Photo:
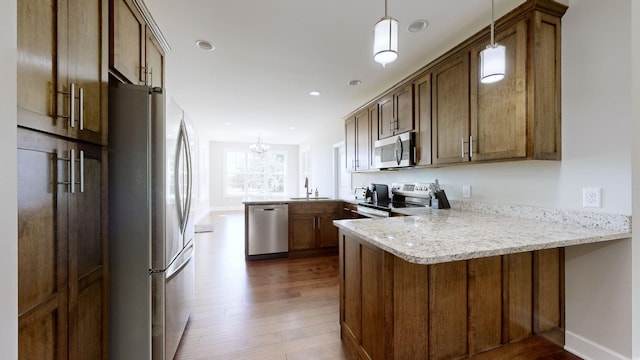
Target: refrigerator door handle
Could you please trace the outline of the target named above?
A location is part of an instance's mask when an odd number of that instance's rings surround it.
[[[186,225],[186,209],[187,201],[184,195],[182,187],[183,180],[182,177],[181,160],[187,160],[186,155],[186,150],[183,151],[183,147],[186,148],[188,144],[185,142],[184,123],[181,122],[177,141],[177,145],[175,163],[175,179],[176,205],[180,226],[180,231],[184,232]]]
[[[183,252],[185,254],[189,253],[188,254],[187,256],[184,256],[184,259],[179,265],[175,266],[172,265],[171,267],[167,269],[166,277],[167,281],[174,277],[177,274],[192,260],[193,256],[193,246],[194,248],[193,241],[189,246],[184,249]]]
[[[190,216],[192,201],[193,178],[192,155],[190,145],[189,138],[186,126],[183,119],[181,123],[182,131],[184,135],[185,153],[186,157],[187,173],[187,192],[185,210],[184,208],[185,218],[183,228],[185,232]]]

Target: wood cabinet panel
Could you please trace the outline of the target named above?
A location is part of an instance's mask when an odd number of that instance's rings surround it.
[[[83,92],[82,98],[74,99],[73,104],[78,119],[69,130],[70,137],[99,144],[106,144],[106,120],[102,99],[106,97],[106,65],[103,59],[104,50],[102,44],[103,36],[107,36],[105,28],[106,23],[103,11],[106,7],[103,3],[104,0],[66,0],[68,4],[67,38],[66,67],[59,70],[64,73],[65,83],[74,85]],[[68,96],[65,101],[70,102]]]
[[[505,330],[503,341],[507,342],[513,342],[527,337],[532,334],[532,254],[530,253],[504,255],[504,277],[506,292],[504,301],[505,311],[504,323],[503,327]]]
[[[549,249],[536,252],[534,255],[534,288],[534,320],[533,329],[535,333],[542,333],[558,327],[562,327],[562,308],[563,298],[561,295],[561,281],[562,277],[558,275],[565,270],[561,268],[563,260],[561,249]]]
[[[164,53],[151,31],[147,28],[145,37],[146,41],[145,46],[146,61],[145,68],[145,83],[152,87],[164,87]]]
[[[368,170],[370,162],[370,150],[373,145],[370,141],[370,115],[368,109],[366,109],[355,115],[356,133],[357,140],[356,145],[357,153],[355,163],[355,170]]]
[[[490,43],[488,38],[471,49],[471,135],[473,142],[472,146],[471,161],[526,158],[527,154],[527,94],[526,90],[527,84],[527,21],[521,21],[515,25],[496,34],[496,41],[506,47],[506,70],[505,79],[496,83],[484,84],[479,82],[480,60],[479,53]]]
[[[363,349],[372,360],[384,359],[384,298],[382,272],[383,272],[383,252],[379,249],[361,245],[361,273],[362,319],[362,327],[361,344]]]
[[[34,349],[27,349],[20,353],[21,358],[30,359],[31,354],[47,351],[58,359],[81,359],[87,354],[98,354],[87,358],[97,359],[106,358],[108,325],[107,314],[107,244],[104,230],[106,209],[105,197],[106,191],[106,149],[96,145],[69,141],[39,132],[18,128],[18,217],[19,237],[18,270],[19,282],[18,295],[20,331],[18,335],[20,344]],[[70,161],[73,150],[75,161]],[[70,181],[75,184],[72,191]],[[34,327],[44,327],[37,331]]]
[[[356,161],[358,153],[357,142],[357,138],[356,121],[355,117],[345,119],[345,141],[346,169],[352,171],[356,170]]]
[[[398,89],[393,92],[382,97],[378,102],[378,137],[381,139],[405,132],[414,130],[413,85],[410,83]]]
[[[338,229],[332,224],[333,220],[339,218],[333,214],[329,215],[318,216],[317,219],[318,224],[317,224],[319,233],[318,236],[318,247],[322,248],[333,247],[338,246]]]
[[[104,90],[106,85],[103,57],[105,53],[102,45],[104,22],[102,21],[106,0],[53,0],[49,1],[37,0],[26,0],[18,3],[18,46],[17,77],[18,125],[58,135],[99,144],[106,144],[107,140],[106,134]]]
[[[394,99],[394,94],[388,94],[380,99],[378,102],[378,135],[379,139],[387,138],[394,134],[395,124]]]
[[[396,123],[394,134],[398,134],[414,130],[414,108],[413,104],[414,98],[414,88],[412,83],[410,83],[398,90],[395,94],[395,101]]]
[[[529,68],[530,76],[535,79],[535,83],[530,81],[528,94],[532,94],[535,104],[530,98],[529,109],[529,128],[535,132],[535,138],[529,142],[529,146],[534,148],[529,151],[537,159],[543,159],[560,160],[561,154],[561,26],[559,17],[538,12],[532,15],[534,31],[530,31],[534,36],[529,48],[535,58],[532,68]]]
[[[416,136],[417,152],[418,157],[416,160],[417,165],[430,165],[432,162],[432,123],[431,110],[432,112],[431,101],[432,96],[431,87],[431,73],[427,73],[414,81],[415,95],[414,105],[415,109],[415,118],[417,132]]]
[[[340,314],[342,338],[345,344],[357,352],[362,359],[453,359],[481,357],[490,358],[495,349],[539,334],[563,345],[564,284],[563,249],[554,249],[427,265],[410,263],[378,248],[366,241],[340,231]]]
[[[393,314],[393,333],[401,336],[394,336],[393,347],[393,359],[425,359],[428,353],[428,341],[415,341],[416,338],[425,339],[429,338],[428,328],[429,320],[428,302],[429,296],[428,283],[428,269],[424,266],[407,262],[394,256],[393,273]],[[411,334],[411,336],[404,336],[400,334]]]
[[[132,83],[139,84],[142,80],[144,48],[145,42],[145,25],[144,21],[131,0],[114,0],[112,12],[113,18],[111,44],[111,58],[110,60],[112,68]]]
[[[361,258],[360,243],[352,238],[344,236],[343,245],[343,251],[341,251],[341,265],[343,270],[341,280],[343,291],[342,298],[344,302],[343,308],[341,312],[341,322],[352,338],[356,339],[359,344],[361,337],[362,302],[361,291]]]
[[[66,130],[66,121],[56,118],[56,92],[58,88],[57,75],[57,57],[56,52],[58,47],[57,20],[57,0],[22,0],[17,3],[17,92],[18,124],[31,127],[40,127],[54,133]]]
[[[450,359],[464,356],[468,352],[467,341],[467,265],[465,261],[431,265],[429,272],[429,351],[429,360],[444,359]]]
[[[459,163],[469,161],[466,152],[469,136],[469,58],[468,53],[463,53],[432,70],[432,128],[433,132],[432,139],[432,158],[433,164]]]
[[[316,220],[316,216],[289,216],[289,249],[290,251],[315,249],[316,245],[316,230],[315,226]]]
[[[491,257],[487,258],[468,260],[469,302],[469,354],[476,354],[501,345],[502,341],[502,262],[500,257]]]

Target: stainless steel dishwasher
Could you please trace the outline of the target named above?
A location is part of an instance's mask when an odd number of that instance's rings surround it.
[[[247,255],[249,259],[255,259],[284,256],[287,256],[288,250],[288,204],[271,204],[269,205],[248,205],[248,224],[247,229],[248,233],[247,248]]]

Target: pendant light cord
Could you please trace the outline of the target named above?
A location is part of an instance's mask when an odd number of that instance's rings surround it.
[[[491,46],[494,47],[495,47],[494,30],[494,0],[492,0],[491,15]],[[386,0],[385,0],[385,4],[386,4]]]
[[[387,0],[385,0],[385,19],[387,16]]]

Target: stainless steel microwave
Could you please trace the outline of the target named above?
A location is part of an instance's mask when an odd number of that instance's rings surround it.
[[[376,168],[380,169],[405,167],[414,166],[416,158],[416,151],[415,132],[406,132],[401,134],[380,140],[376,141],[374,145],[374,163]]]

